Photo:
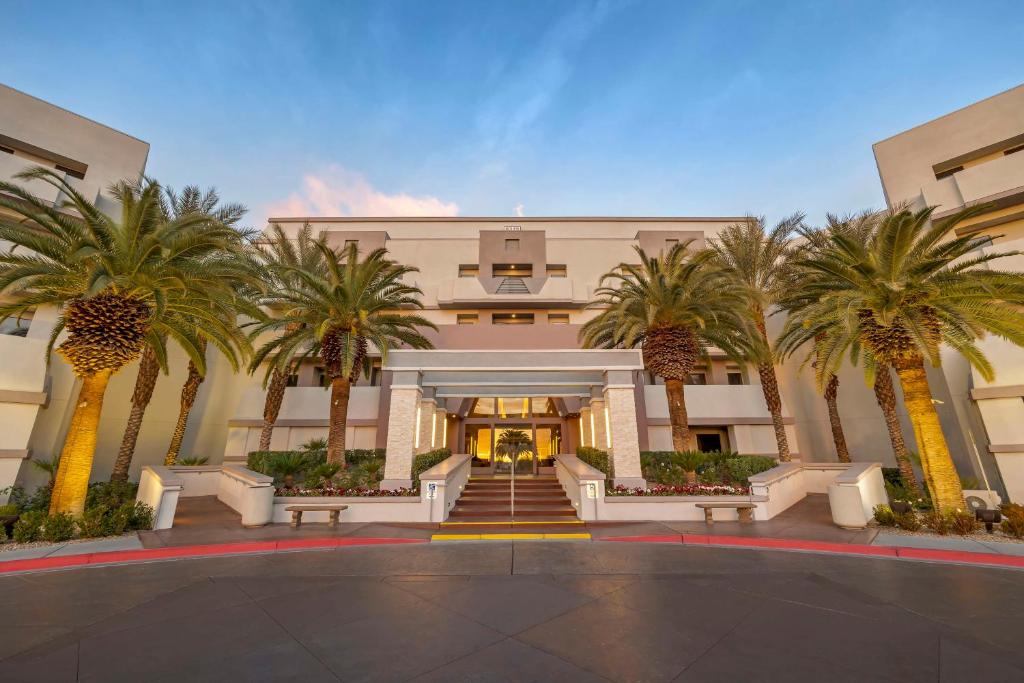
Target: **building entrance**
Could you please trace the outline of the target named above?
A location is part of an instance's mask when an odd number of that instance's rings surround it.
[[[537,474],[554,465],[554,456],[562,453],[564,421],[551,398],[477,398],[473,403],[464,421],[464,452],[473,456],[473,468],[488,469],[493,473],[509,473],[513,468],[517,474]]]

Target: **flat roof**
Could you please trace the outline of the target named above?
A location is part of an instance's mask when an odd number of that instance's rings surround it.
[[[4,88],[18,94],[59,110],[82,120],[107,129],[111,131],[144,144],[150,148],[150,143],[142,139],[103,123],[36,96],[2,83],[0,83],[0,88]]]
[[[664,222],[668,221],[689,222],[736,222],[749,220],[749,216],[700,217],[670,216],[659,217],[645,216],[630,217],[626,216],[552,216],[542,217],[498,216],[448,216],[430,217],[416,216],[406,217],[402,216],[384,217],[354,217],[350,216],[332,217],[294,217],[272,217],[267,219],[268,223],[283,222],[305,222],[312,223],[335,222],[476,222],[484,221],[491,222],[550,222],[554,221],[567,222]]]

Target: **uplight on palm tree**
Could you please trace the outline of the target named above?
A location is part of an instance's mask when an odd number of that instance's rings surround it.
[[[0,290],[7,302],[0,304],[0,321],[40,306],[61,307],[61,314],[50,336],[47,352],[55,347],[82,383],[62,451],[51,502],[51,512],[68,512],[77,515],[83,511],[96,445],[98,427],[104,396],[111,376],[138,357],[147,343],[155,346],[158,359],[167,357],[163,339],[174,337],[193,361],[205,369],[196,327],[200,326],[227,349],[230,335],[219,316],[214,294],[218,290],[194,254],[226,248],[228,236],[206,229],[206,219],[197,215],[166,222],[160,208],[160,186],[150,183],[138,189],[120,185],[114,191],[121,204],[121,219],[114,219],[96,208],[59,174],[42,167],[19,173],[16,178],[49,183],[69,198],[64,205],[80,214],[76,218],[38,199],[14,183],[0,183],[0,205],[23,220],[0,222],[0,238],[15,245],[0,255]],[[195,290],[196,296],[182,297],[177,294]],[[187,327],[178,324],[187,317],[192,321]]]
[[[282,289],[269,296],[266,303],[281,314],[254,326],[253,337],[269,332],[282,333],[263,344],[255,354],[251,369],[266,363],[268,377],[276,369],[285,373],[297,359],[319,357],[330,380],[331,391],[327,459],[330,463],[344,463],[345,437],[350,390],[362,370],[369,370],[369,352],[371,343],[384,359],[391,348],[402,345],[417,349],[432,348],[431,342],[420,332],[420,328],[436,329],[435,325],[420,315],[402,309],[422,309],[420,288],[403,282],[404,277],[418,270],[389,260],[385,249],[376,249],[360,259],[357,244],[351,244],[340,256],[319,240],[315,245],[323,257],[323,268],[311,272],[290,265],[283,268],[288,276],[282,280]]]
[[[665,380],[674,449],[682,452],[691,448],[683,385],[699,360],[706,357],[709,347],[717,347],[736,360],[764,354],[747,313],[743,289],[716,264],[714,254],[707,250],[691,251],[689,241],[675,245],[665,253],[651,256],[638,247],[639,265],[623,263],[604,276],[589,307],[599,309],[599,313],[582,327],[579,338],[587,348],[642,348],[645,368]]]
[[[913,426],[926,483],[937,509],[943,513],[964,507],[961,485],[942,430],[925,371],[925,361],[940,365],[940,347],[945,344],[963,355],[986,381],[994,379],[994,370],[977,343],[987,332],[1024,346],[1024,274],[987,269],[990,262],[1017,252],[986,252],[981,249],[990,243],[987,237],[953,234],[957,224],[977,211],[963,211],[946,220],[931,222],[932,207],[918,211],[895,210],[887,214],[866,242],[840,234],[830,235],[828,247],[800,260],[800,266],[820,275],[806,284],[811,302],[802,313],[804,322],[792,332],[794,342],[811,339],[821,331],[829,331],[836,339],[825,356],[827,367],[834,367],[847,352],[858,355],[863,347],[878,364],[894,368],[903,390],[904,403]]]

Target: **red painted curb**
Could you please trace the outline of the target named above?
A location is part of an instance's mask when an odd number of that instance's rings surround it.
[[[425,539],[356,537],[346,538],[321,538],[215,544],[102,552],[62,556],[0,561],[0,574],[25,571],[105,564],[128,563],[153,560],[232,555],[252,553],[271,553],[302,549],[379,545],[393,545],[427,543]]]
[[[804,551],[826,554],[855,555],[911,560],[1024,568],[1024,557],[953,550],[938,550],[888,546],[876,546],[793,539],[768,538],[690,534],[683,534],[682,536],[664,535],[609,537],[594,540],[617,542],[678,543],[685,545],[720,546],[747,549],[770,549]]]

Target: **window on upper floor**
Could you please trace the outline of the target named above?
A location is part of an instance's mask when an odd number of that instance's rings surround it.
[[[460,278],[477,277],[479,274],[479,264],[460,264],[459,266],[458,275]]]
[[[55,168],[59,171],[63,172],[67,175],[79,179],[85,179],[85,173],[81,171],[69,168],[59,164]]]
[[[375,360],[372,365],[369,378],[369,386],[381,386],[383,372],[381,360]]]
[[[517,238],[505,238],[505,251],[519,251],[520,244],[520,240]]]
[[[358,250],[359,240],[355,239],[346,239],[344,242],[344,249],[347,251],[350,247],[355,246]]]
[[[743,374],[739,371],[728,371],[727,374],[727,381],[729,385],[743,385]]]
[[[492,316],[492,324],[499,325],[532,325],[534,322],[534,313],[494,313]]]
[[[492,277],[513,277],[528,278],[532,277],[532,264],[509,264],[494,264],[492,267]]]
[[[670,250],[674,247],[679,244],[679,240],[674,238],[669,238],[665,240],[666,250]]]
[[[555,278],[567,278],[567,266],[564,264],[548,264],[546,267],[547,276]]]
[[[936,180],[941,180],[941,179],[953,176],[956,173],[961,171],[965,168],[961,165],[940,171],[935,172],[935,176]]]
[[[1010,148],[1006,150],[1004,150],[1003,155],[1006,156],[1019,152],[1024,151],[1024,143]]]
[[[286,387],[297,387],[299,384],[299,376],[297,372],[293,372],[288,375],[286,379]]]
[[[5,146],[1,145],[0,146],[0,152],[8,153],[13,155],[14,154],[14,150]]]
[[[316,366],[314,369],[314,386],[327,387],[330,383],[330,379],[323,366]]]
[[[474,325],[478,323],[479,318],[478,314],[474,313],[461,313],[457,315],[457,325]]]
[[[569,314],[565,313],[551,313],[547,314],[547,324],[558,325],[568,325],[570,321]]]
[[[34,309],[23,313],[19,316],[8,318],[0,323],[0,335],[20,337],[26,337],[34,314]]]
[[[707,385],[707,374],[703,371],[696,371],[690,373],[684,382],[686,385]]]

